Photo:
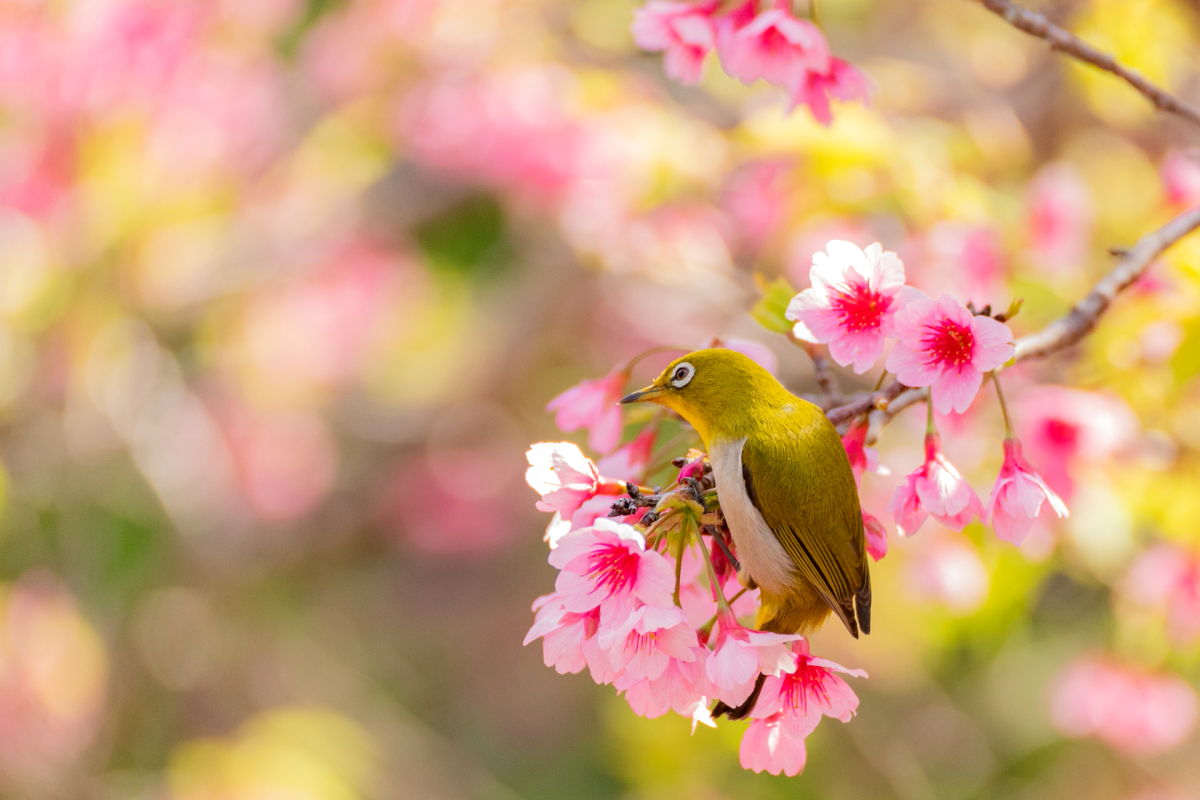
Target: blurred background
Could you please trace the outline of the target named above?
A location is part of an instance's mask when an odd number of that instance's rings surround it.
[[[690,735],[686,719],[637,719],[609,688],[544,668],[539,645],[521,648],[533,598],[553,586],[523,455],[530,441],[562,438],[543,406],[560,391],[657,345],[701,346],[717,335],[757,339],[780,356],[780,377],[797,392],[815,388],[804,353],[750,319],[759,274],[804,288],[812,253],[833,237],[898,250],[917,286],[996,306],[1024,297],[1018,336],[1063,313],[1133,240],[1200,199],[1196,134],[1108,75],[1083,70],[962,0],[823,0],[820,19],[836,54],[863,69],[875,87],[871,106],[840,106],[826,129],[767,86],[742,87],[710,63],[698,88],[665,80],[659,56],[633,47],[629,0],[5,0],[0,18],[0,797],[204,800],[388,798],[1190,798],[1200,796],[1196,692],[1200,647],[1200,236],[1177,245],[1072,352],[1012,371],[1009,390],[1029,458],[1067,498],[1074,514],[1014,549],[977,524],[958,534],[927,525],[874,566],[876,632],[857,642],[831,627],[814,638],[813,651],[869,673],[853,723],[826,722],[809,741],[808,771],[795,780],[747,773],[736,764],[740,724]],[[1199,97],[1200,16],[1184,0],[1084,0],[1032,4],[1184,97]],[[942,423],[949,455],[985,496],[1001,459],[996,403],[983,395],[969,415]],[[888,494],[920,460],[921,410],[890,424],[878,445],[891,476],[867,475],[863,503],[889,526]],[[844,390],[869,388],[875,376],[841,376]],[[635,382],[654,374],[667,356],[641,364]]]

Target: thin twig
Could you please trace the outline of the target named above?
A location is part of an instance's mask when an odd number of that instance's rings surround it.
[[[824,409],[838,404],[842,399],[841,391],[835,374],[832,370],[828,356],[820,346],[800,339],[790,331],[787,334],[790,341],[803,349],[809,357],[813,365],[814,371],[814,379],[825,399],[825,404],[820,404]]]
[[[1200,108],[1173,95],[1149,81],[1140,72],[1124,66],[1107,54],[1053,23],[1041,13],[1029,10],[1007,0],[976,0],[984,7],[1021,31],[1046,41],[1052,49],[1062,52],[1104,71],[1112,73],[1125,81],[1161,110],[1175,114],[1195,124],[1200,125]]]
[[[1160,254],[1182,238],[1200,227],[1200,208],[1185,212],[1137,241],[1111,271],[1104,276],[1087,295],[1074,305],[1066,314],[1050,323],[1041,330],[1016,340],[1014,362],[1043,357],[1064,349],[1077,342],[1094,328],[1099,318],[1119,293],[1139,278]],[[894,381],[880,390],[864,394],[851,402],[827,411],[827,417],[836,425],[867,413],[874,409],[884,409],[892,413],[921,400],[927,395],[927,389],[913,390],[898,381]]]

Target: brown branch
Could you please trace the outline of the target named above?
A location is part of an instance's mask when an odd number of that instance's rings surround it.
[[[1200,207],[1183,213],[1156,230],[1144,236],[1126,252],[1114,268],[1101,279],[1090,292],[1061,317],[1053,321],[1039,331],[1018,339],[1015,344],[1014,362],[1043,357],[1062,350],[1077,342],[1095,327],[1100,317],[1120,292],[1138,279],[1161,253],[1185,236],[1200,227]],[[910,389],[898,381],[894,381],[881,390],[864,394],[854,401],[827,411],[827,417],[836,425],[867,413],[874,409],[883,409],[892,413],[927,398],[927,389]]]
[[[1098,49],[1050,21],[1043,14],[1026,9],[1008,0],[976,0],[984,7],[1021,31],[1046,41],[1052,49],[1062,52],[1097,68],[1115,75],[1133,87],[1159,109],[1179,116],[1200,126],[1200,108],[1173,95],[1152,83],[1139,72],[1121,65],[1110,55]]]

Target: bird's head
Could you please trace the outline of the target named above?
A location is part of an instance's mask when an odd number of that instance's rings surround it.
[[[748,357],[730,349],[714,348],[694,352],[672,361],[651,384],[622,398],[620,403],[653,402],[673,410],[694,426],[707,442],[713,434],[734,436],[745,428],[752,415],[767,407],[794,399],[769,372]]]

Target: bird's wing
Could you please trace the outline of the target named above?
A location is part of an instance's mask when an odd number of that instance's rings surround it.
[[[865,551],[862,519],[854,476],[837,433],[823,415],[814,415],[793,425],[775,426],[763,435],[749,437],[743,449],[743,472],[749,497],[802,575],[814,586],[855,637],[859,628],[869,634],[871,591]]]

